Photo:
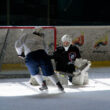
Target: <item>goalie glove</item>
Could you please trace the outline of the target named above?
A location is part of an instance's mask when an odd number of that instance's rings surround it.
[[[78,58],[80,59],[77,58],[74,63],[75,67],[81,71],[88,65],[91,65],[91,62],[86,59]]]
[[[74,64],[76,68],[75,67],[75,72],[72,73],[75,75],[79,75],[83,72],[84,72],[88,71],[91,65],[91,62],[86,59],[79,58],[81,59],[76,59],[74,63]]]

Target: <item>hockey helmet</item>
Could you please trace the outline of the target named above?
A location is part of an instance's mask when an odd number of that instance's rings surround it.
[[[61,37],[61,41],[64,42],[66,41],[71,43],[72,41],[71,37],[69,36],[71,35],[66,34]]]

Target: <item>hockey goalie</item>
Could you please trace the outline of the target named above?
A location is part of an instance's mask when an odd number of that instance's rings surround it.
[[[64,36],[63,35],[61,39],[62,45],[62,46],[57,47],[55,53],[54,51],[52,55],[50,55],[51,60],[52,59],[54,59],[55,63],[56,71],[60,74],[66,75],[68,78],[68,84],[79,85],[83,85],[88,84],[88,71],[91,65],[91,62],[86,59],[82,59],[82,58],[79,51],[78,47],[76,47],[76,46],[72,44],[72,40],[70,36],[66,34]]]

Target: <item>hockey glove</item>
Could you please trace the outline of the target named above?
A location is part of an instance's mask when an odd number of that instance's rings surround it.
[[[18,55],[19,58],[24,59],[25,59],[25,56],[23,51],[21,55]]]
[[[91,62],[86,59],[85,59],[79,58],[81,59],[76,59],[74,64],[75,64],[76,70],[77,71],[72,73],[78,75],[79,75],[83,72],[87,72],[89,69],[91,65]]]

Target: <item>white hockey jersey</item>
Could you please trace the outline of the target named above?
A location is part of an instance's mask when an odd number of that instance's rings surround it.
[[[38,36],[31,33],[23,33],[20,37],[15,43],[15,48],[16,50],[18,55],[19,55],[23,54],[21,53],[24,52],[25,56],[29,53],[33,51],[39,50],[40,49],[44,49],[44,43],[43,45],[44,41],[43,43],[43,37]]]

